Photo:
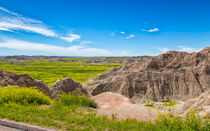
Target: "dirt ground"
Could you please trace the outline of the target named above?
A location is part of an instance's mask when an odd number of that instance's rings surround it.
[[[115,114],[118,119],[135,118],[139,120],[155,120],[158,116],[158,114],[156,110],[152,108],[148,107],[143,106],[145,105],[137,104],[128,98],[120,94],[108,92],[103,92],[105,93],[102,93],[93,97],[93,99],[97,102],[99,107],[97,110],[98,114],[105,114],[109,116],[110,116],[113,114]]]

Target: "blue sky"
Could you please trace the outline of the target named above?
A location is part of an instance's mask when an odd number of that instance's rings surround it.
[[[0,56],[7,55],[48,55],[71,56],[127,56],[150,55],[156,55],[171,50],[184,51],[191,52],[198,51],[205,47],[210,45],[210,0],[176,0],[172,1],[166,0],[32,0],[0,0]]]

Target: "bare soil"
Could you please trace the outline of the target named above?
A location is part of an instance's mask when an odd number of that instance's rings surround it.
[[[148,120],[154,120],[158,117],[157,112],[155,109],[148,107],[146,107],[140,104],[137,104],[128,98],[120,94],[108,92],[103,92],[105,93],[102,93],[93,97],[93,99],[97,102],[99,107],[97,110],[97,112],[98,114],[107,115],[111,117],[113,113],[118,119],[135,118],[141,120],[147,121]]]

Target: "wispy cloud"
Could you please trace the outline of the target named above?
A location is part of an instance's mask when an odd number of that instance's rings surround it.
[[[91,48],[84,45],[75,45],[67,47],[58,46],[50,45],[43,43],[37,43],[20,40],[14,39],[4,39],[4,41],[0,42],[0,48],[4,48],[13,49],[26,52],[26,51],[31,52],[39,52],[39,54],[48,54],[62,56],[137,56],[137,54],[132,52],[129,50],[116,50],[112,51],[104,49],[95,48]],[[1,54],[1,52],[0,51],[0,55],[3,55],[5,54]],[[14,52],[13,55],[16,55]],[[29,54],[24,54],[27,55],[31,55]]]
[[[166,48],[162,48],[158,47],[157,49],[164,53],[170,50],[171,49]]]
[[[202,50],[203,49],[198,49],[184,46],[179,46],[179,51],[188,52],[198,52]]]
[[[56,55],[74,56],[105,56],[112,55],[112,52],[111,52],[107,50],[95,48],[91,48],[84,46],[80,45],[76,45],[68,47],[55,46],[41,43],[36,43],[19,40],[14,39],[10,39],[2,42],[0,42],[0,47],[3,48],[15,49],[19,50],[28,51],[37,51],[48,52],[52,53]]]
[[[120,31],[120,34],[124,34],[126,33],[122,31],[121,33]]]
[[[158,28],[155,28],[147,30],[143,29],[143,31],[148,32],[158,32],[160,30]]]
[[[198,52],[202,50],[201,48],[198,49],[190,47],[182,46],[178,46],[178,48],[174,49],[164,48],[166,47],[162,48],[158,47],[157,49],[164,53],[170,50],[174,50],[178,51],[191,53],[192,52]]]
[[[80,39],[82,37],[80,35],[74,34],[71,33],[70,35],[69,33],[67,37],[59,37],[62,39],[69,42],[72,42]]]
[[[17,13],[11,11],[5,8],[1,7],[0,8],[0,31],[7,31],[11,32],[18,31],[22,31],[36,33],[45,36],[49,37],[53,37],[64,40],[71,43],[72,42],[80,39],[81,37],[80,35],[72,33],[71,34],[63,35],[57,33],[53,30],[51,29],[41,21],[38,20],[25,17]]]
[[[4,28],[0,27],[0,30],[4,31],[8,31],[12,32],[12,31],[6,28]]]
[[[4,12],[0,14],[0,30],[7,31],[17,31],[21,30],[23,31],[37,33],[46,36],[56,37],[58,36],[54,31],[50,29],[40,21],[33,19],[25,17],[22,16],[17,13],[10,11],[9,10],[2,7],[0,7],[0,10]]]
[[[1,7],[0,6],[0,10],[10,14],[13,15],[18,16],[19,14],[11,11],[5,8]]]
[[[130,35],[126,37],[126,39],[130,39],[135,37],[135,35],[134,34],[130,34]]]
[[[15,19],[17,20],[11,19],[10,20],[6,19],[9,21],[0,21],[0,29],[9,31],[14,31],[23,30],[28,32],[32,32],[47,36],[56,37],[57,35],[56,33],[51,30],[47,29],[45,26],[41,25],[37,25],[26,23],[26,21],[22,22],[24,21],[19,20]]]

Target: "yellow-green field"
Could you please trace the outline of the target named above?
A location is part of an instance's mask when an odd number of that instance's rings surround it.
[[[113,67],[117,67],[121,65],[119,64],[93,64],[81,62],[82,60],[86,60],[89,58],[74,58],[75,61],[76,59],[76,62],[49,62],[52,61],[56,61],[56,59],[49,59],[29,60],[2,60],[5,62],[0,62],[0,69],[4,69],[5,70],[14,72],[18,74],[28,74],[32,77],[36,79],[40,80],[47,84],[49,86],[50,86],[59,79],[66,78],[64,77],[69,77],[76,81],[78,81],[82,83],[86,83],[92,78],[97,76],[101,73]],[[66,58],[63,60],[72,60],[74,59],[72,58]],[[115,62],[118,60],[112,59],[110,59],[111,62]]]

